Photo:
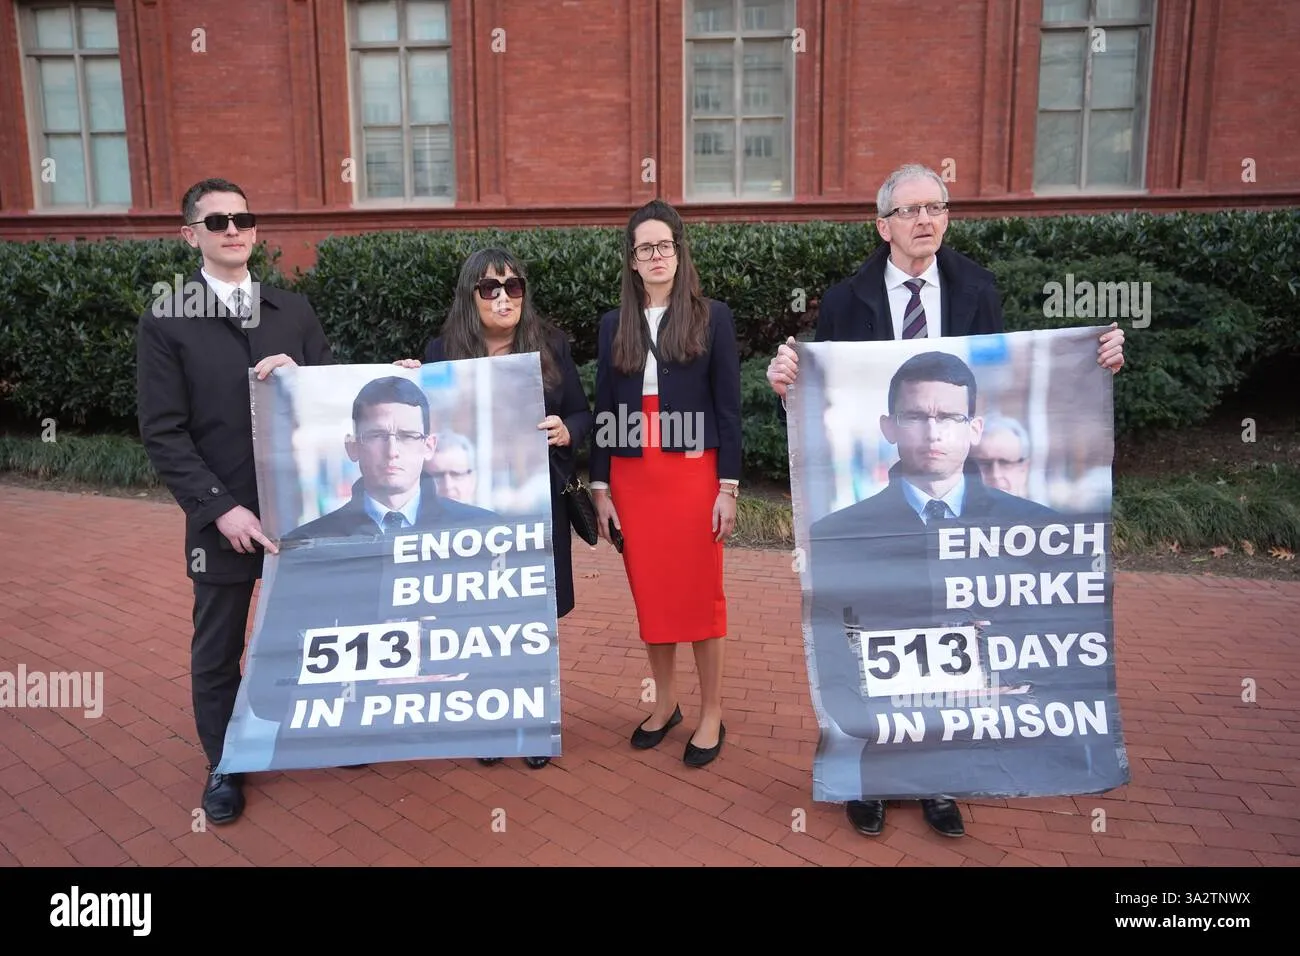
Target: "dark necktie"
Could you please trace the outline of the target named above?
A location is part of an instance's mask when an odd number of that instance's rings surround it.
[[[911,296],[905,311],[903,335],[904,339],[925,337],[927,333],[926,317],[920,296],[920,291],[925,282],[921,279],[909,279],[903,284],[910,290]]]
[[[929,526],[945,519],[948,514],[948,509],[946,504],[942,501],[936,499],[928,502],[924,509],[924,513],[926,520],[926,525]]]
[[[383,531],[385,536],[390,536],[395,533],[400,531],[405,527],[406,521],[405,517],[399,512],[393,511],[389,511],[385,516],[383,520]]]

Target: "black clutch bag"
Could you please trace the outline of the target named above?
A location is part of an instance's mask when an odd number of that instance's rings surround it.
[[[563,484],[561,496],[565,503],[568,523],[587,544],[594,546],[598,544],[599,539],[596,510],[589,489],[576,474]],[[563,476],[552,459],[551,465],[558,478],[563,481]]]

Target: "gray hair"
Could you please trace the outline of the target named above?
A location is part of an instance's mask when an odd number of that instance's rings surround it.
[[[1020,443],[1022,458],[1030,458],[1031,448],[1029,436],[1023,425],[1017,419],[995,413],[985,417],[984,424],[981,437],[1000,431],[1010,432]]]
[[[436,444],[436,454],[448,451],[463,450],[472,462],[474,455],[474,444],[465,436],[455,431],[446,431],[438,434]]]
[[[950,196],[943,180],[932,168],[919,164],[906,164],[893,171],[881,186],[877,195],[877,216],[882,217],[893,211],[893,194],[898,185],[905,181],[918,178],[929,178],[937,184],[941,191],[942,201],[947,202]]]

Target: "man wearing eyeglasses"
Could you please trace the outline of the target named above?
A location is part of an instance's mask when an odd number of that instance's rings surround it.
[[[385,621],[428,620],[430,628],[460,632],[543,620],[550,594],[515,596],[511,589],[528,590],[517,566],[498,578],[491,571],[499,559],[491,546],[466,555],[476,536],[511,524],[498,513],[439,494],[435,478],[426,471],[439,443],[428,396],[416,382],[394,374],[369,381],[355,394],[351,428],[341,441],[342,449],[360,472],[345,503],[281,536],[282,549],[296,548],[291,569],[282,572],[260,628],[258,650],[246,680],[249,706],[255,718],[276,724],[274,751],[276,766],[346,766],[363,745],[376,760],[408,759],[436,733],[450,740],[460,732],[454,719],[381,742],[375,734],[383,720],[370,727],[288,726],[300,706],[308,713],[339,698],[339,682],[303,683],[298,679],[305,663],[319,664],[330,652],[304,653],[304,634],[315,629],[376,625],[369,631],[377,635]],[[397,684],[374,680],[356,681],[343,692],[361,701],[371,694],[419,694],[439,691],[439,681],[454,680],[459,691],[492,684],[515,665],[493,636],[489,654],[471,650],[466,637],[465,657],[437,657],[429,634],[422,627],[419,645],[401,637],[380,638],[368,656],[418,654],[420,673]],[[417,535],[449,533],[453,555],[431,558]],[[397,581],[419,579],[418,601],[399,603],[396,594],[410,595]],[[517,625],[511,633],[515,657],[523,653]],[[419,712],[395,722],[420,723]]]
[[[897,448],[898,462],[890,468],[888,485],[875,495],[819,519],[810,528],[810,566],[814,587],[811,616],[820,689],[826,713],[842,733],[860,743],[863,793],[877,786],[867,748],[878,742],[879,728],[861,703],[863,666],[856,659],[849,640],[858,641],[857,629],[989,626],[997,634],[1041,633],[1057,629],[1059,608],[1035,599],[1005,601],[994,609],[950,610],[946,601],[945,580],[1006,580],[1023,577],[1017,557],[954,557],[944,561],[943,577],[937,580],[924,570],[938,555],[940,527],[1044,527],[1068,520],[1053,509],[984,484],[972,452],[980,446],[984,422],[976,416],[977,382],[967,363],[951,353],[934,351],[915,355],[904,362],[890,381],[886,411],[879,418],[882,437]],[[918,750],[916,764],[896,771],[914,786],[939,795],[964,782]],[[964,824],[955,801],[937,796],[919,800],[924,818],[934,830],[950,838],[964,835]],[[864,835],[875,835],[884,828],[884,799],[850,800],[847,817]],[[1053,572],[1074,575],[1090,570],[1092,556],[1065,554],[1053,558]],[[959,631],[944,638],[954,657],[978,654]],[[1081,622],[1089,607],[1071,608],[1071,630],[1088,631]],[[867,658],[877,670],[888,665],[888,658]],[[951,666],[951,661],[931,661],[931,666]],[[996,765],[996,757],[972,758]],[[1104,609],[1096,603],[1094,612],[1104,618]]]
[[[183,196],[181,236],[200,254],[200,264],[176,296],[157,299],[139,318],[137,337],[137,407],[142,440],[153,467],[185,513],[184,560],[194,589],[191,682],[196,729],[209,765],[201,803],[208,822],[221,825],[237,819],[245,808],[240,776],[216,773],[241,676],[240,666],[252,596],[262,570],[264,549],[277,552],[260,525],[248,382],[250,368],[262,379],[285,365],[333,365],[333,356],[310,302],[302,295],[259,285],[247,266],[257,239],[256,219],[240,186],[223,179],[207,179],[193,185]]]
[[[919,164],[907,164],[893,171],[878,190],[876,228],[883,242],[852,276],[833,285],[821,298],[815,333],[815,341],[879,341],[991,334],[1005,332],[1001,297],[991,272],[960,253],[941,245],[949,222],[949,194],[945,182],[934,170]],[[795,384],[798,372],[794,338],[781,345],[766,372],[769,383],[780,399],[783,419],[787,387]],[[960,811],[950,799],[922,800],[926,820],[939,834],[959,837],[965,833]],[[886,807],[881,800],[848,801],[845,811],[855,830],[872,837],[882,832]],[[1123,364],[1123,331],[1115,324],[1100,336],[1098,363],[1116,373]]]
[[[438,451],[438,440],[432,426],[430,404],[422,387],[401,376],[388,376],[368,382],[358,393],[353,404],[353,432],[343,443],[348,458],[357,464],[361,475],[354,484],[351,499],[340,507],[288,533],[282,540],[386,535],[416,531],[454,529],[466,524],[486,525],[499,520],[495,513],[438,493],[436,482],[427,467]]]

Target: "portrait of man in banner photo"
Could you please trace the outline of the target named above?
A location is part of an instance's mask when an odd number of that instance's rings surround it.
[[[1112,376],[1096,363],[1096,329],[1057,329],[981,336],[866,343],[800,343],[800,383],[788,398],[797,565],[803,590],[805,649],[821,737],[814,765],[814,798],[831,801],[948,796],[1039,796],[1104,792],[1128,781],[1128,768],[1115,689],[1111,546],[1113,431]]]
[[[282,369],[265,381],[251,381],[262,527],[279,545],[279,554],[267,554],[247,664],[228,734],[222,772],[340,766],[415,758],[559,755],[559,698],[548,454],[545,435],[529,425],[544,417],[541,369],[536,353],[433,364],[414,370],[383,364]]]

